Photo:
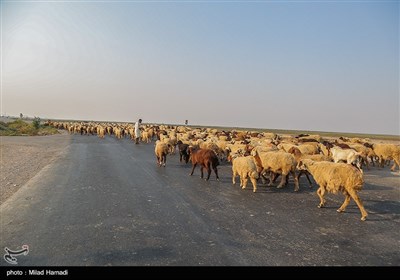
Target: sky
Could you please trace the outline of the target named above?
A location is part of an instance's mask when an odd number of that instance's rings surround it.
[[[399,1],[146,1],[1,1],[1,114],[16,116],[20,114],[45,118],[135,122],[139,117],[146,123],[183,124],[185,120],[194,125],[346,132],[400,135],[399,68]]]

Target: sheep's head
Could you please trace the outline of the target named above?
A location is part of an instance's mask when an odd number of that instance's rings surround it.
[[[301,156],[301,152],[298,148],[294,147],[291,147],[288,151],[288,153],[295,154],[293,155],[300,154]]]
[[[256,156],[257,154],[257,150],[255,147],[250,153],[251,156]]]
[[[250,178],[258,179],[259,177],[259,173],[257,171],[253,171],[249,174]]]
[[[297,169],[300,170],[307,170],[309,166],[313,164],[313,161],[309,159],[303,159],[305,160],[300,160],[297,165]]]
[[[362,158],[360,153],[357,153],[357,158],[356,156],[355,162],[354,160],[351,164],[355,167],[362,173],[363,173],[362,166]]]
[[[242,156],[239,152],[240,151],[234,153],[230,153],[228,157],[227,158],[228,161],[230,162],[239,157]]]

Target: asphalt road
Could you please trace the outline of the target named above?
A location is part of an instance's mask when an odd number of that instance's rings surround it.
[[[253,193],[250,181],[246,190],[241,190],[238,184],[234,187],[231,182],[231,168],[228,164],[219,167],[221,181],[216,181],[213,172],[209,182],[200,179],[198,168],[190,178],[190,165],[180,164],[178,155],[168,156],[166,168],[157,166],[154,154],[154,144],[135,144],[128,139],[118,140],[112,137],[101,139],[94,136],[67,136],[71,142],[60,158],[47,166],[0,207],[1,229],[0,248],[19,249],[26,243],[29,247],[29,255],[17,256],[19,266],[84,266],[101,265],[144,266],[148,265],[267,266],[327,266],[367,265],[400,266],[400,177],[387,169],[367,171],[365,189],[359,194],[369,215],[366,222],[360,221],[361,215],[353,200],[349,206],[347,212],[342,214],[336,212],[343,199],[342,195],[328,195],[328,208],[317,209],[319,201],[315,193],[316,188],[310,190],[302,177],[298,194],[293,191],[293,181],[288,187],[281,189],[259,186],[259,193]],[[8,265],[2,258],[0,265]]]

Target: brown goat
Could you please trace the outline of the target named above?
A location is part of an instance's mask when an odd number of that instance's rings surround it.
[[[207,172],[207,176],[206,180],[209,180],[211,172],[211,168],[213,169],[216,175],[216,178],[219,182],[219,179],[217,167],[219,165],[219,161],[217,156],[214,151],[213,151],[209,149],[194,149],[193,147],[189,147],[190,158],[192,163],[192,170],[190,174],[190,176],[192,176],[194,172],[195,167],[196,167],[198,163],[201,167],[200,166],[201,174],[201,178],[203,178],[203,169],[206,168]]]

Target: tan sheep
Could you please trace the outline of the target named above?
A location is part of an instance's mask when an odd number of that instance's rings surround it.
[[[105,128],[99,125],[98,127],[97,125],[97,133],[98,137],[104,139],[105,135]]]
[[[299,190],[299,186],[297,178],[295,175],[295,172],[297,163],[293,155],[285,152],[268,152],[264,153],[260,152],[256,149],[253,149],[251,153],[255,160],[257,167],[262,169],[261,174],[265,172],[272,172],[276,174],[281,174],[282,178],[280,183],[276,188],[281,188],[287,184],[287,177],[289,173],[293,176],[295,184],[294,192]],[[272,183],[271,179],[269,185],[271,185]]]
[[[162,164],[165,168],[166,164],[166,158],[169,151],[169,144],[159,141],[156,141],[155,150],[155,154],[157,159],[157,163],[161,168]]]
[[[151,140],[149,136],[149,132],[147,131],[143,131],[141,134],[142,142],[149,143]]]
[[[295,144],[291,143],[285,143],[283,142],[279,144],[278,143],[277,147],[280,151],[281,150],[285,152],[288,152],[290,148],[294,146],[297,147]]]
[[[373,150],[375,154],[379,158],[381,167],[383,167],[384,163],[384,161],[392,159],[394,162],[392,168],[391,166],[391,171],[395,171],[396,167],[396,164],[400,171],[400,146],[399,146],[392,144],[373,144]]]
[[[310,159],[314,161],[326,161],[331,162],[332,160],[332,158],[328,156],[326,156],[322,154],[312,154],[314,155],[306,154],[302,154],[300,150],[296,147],[292,147],[288,152],[292,154],[295,158],[297,163],[298,163],[302,160],[306,159]],[[305,174],[307,179],[309,183],[310,188],[312,187],[312,183],[308,175],[309,175],[308,171],[304,170],[300,170],[300,171],[297,175],[297,180],[299,181],[302,174]]]
[[[235,180],[238,175],[240,176],[240,186],[244,189],[246,188],[248,180],[249,177],[251,181],[253,186],[253,192],[257,192],[257,180],[259,177],[256,165],[254,161],[254,157],[251,156],[241,157],[240,156],[238,157],[233,158],[232,163],[232,173],[233,171],[232,182],[233,184],[237,184]]]
[[[357,144],[350,144],[349,146],[360,154],[362,160],[362,164],[365,164],[367,169],[369,170],[369,166],[368,157],[374,154],[371,148],[364,146],[366,145],[359,144],[355,143]],[[354,139],[353,137],[352,139]]]
[[[115,135],[115,136],[117,139],[121,139],[122,137],[122,129],[118,127],[114,127],[113,131]]]
[[[299,138],[302,139],[312,139],[318,141],[316,142],[320,142],[322,141],[322,137],[319,135],[307,135],[309,136],[301,137]]]
[[[312,144],[302,144],[297,147],[300,151],[302,154],[306,154],[311,155],[318,154],[320,153],[320,149],[319,149],[318,145]]]
[[[357,192],[361,190],[364,182],[362,174],[357,168],[351,165],[343,163],[321,162],[316,162],[306,158],[299,163],[299,169],[306,170],[311,173],[312,176],[319,186],[317,193],[320,199],[320,204],[317,206],[320,208],[324,207],[326,203],[324,196],[326,192],[333,193],[335,194],[340,191],[345,195],[345,200],[341,206],[337,211],[340,212],[344,212],[349,203],[351,198],[355,201],[362,215],[361,220],[365,221],[368,214],[367,213],[357,193]]]

